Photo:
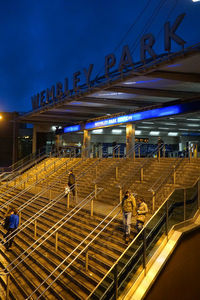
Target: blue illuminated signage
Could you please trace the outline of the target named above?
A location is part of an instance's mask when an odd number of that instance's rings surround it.
[[[146,119],[153,119],[161,117],[165,117],[182,113],[187,113],[193,111],[199,111],[200,109],[200,100],[195,101],[187,103],[182,103],[175,105],[168,106],[145,111],[138,112],[127,115],[119,116],[107,119],[91,122],[86,123],[84,128],[79,125],[77,125],[69,126],[64,128],[64,133],[73,132],[85,129],[87,130],[104,127],[108,127],[113,125],[117,125],[125,123],[138,121]]]
[[[138,121],[140,120],[154,118],[162,117],[181,113],[182,109],[181,110],[181,105],[174,105],[172,106],[164,107],[146,111],[131,114],[103,120],[87,123],[86,122],[85,129],[91,129],[96,128],[109,126],[113,125],[117,125],[123,123]]]
[[[80,125],[72,125],[74,126],[69,126],[64,128],[64,133],[66,133],[78,131],[82,128],[81,127]]]

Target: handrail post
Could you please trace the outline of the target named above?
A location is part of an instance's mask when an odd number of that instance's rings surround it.
[[[163,147],[163,156],[165,159],[166,149],[165,144]]]
[[[140,178],[141,183],[142,182],[144,178],[144,172],[143,167],[141,167]]]
[[[55,239],[55,250],[57,253],[58,247],[58,232],[56,230]]]
[[[139,144],[138,151],[138,156],[140,159],[140,146]]]
[[[146,277],[146,228],[144,228],[143,233],[143,263],[144,273]]]
[[[21,224],[21,210],[19,213],[19,227]]]
[[[97,166],[95,166],[95,176],[97,180]]]
[[[167,238],[167,242],[168,240],[168,223],[169,219],[168,216],[169,218],[168,211],[168,200],[166,203],[166,218],[165,227],[165,231]]]
[[[97,184],[95,182],[95,198],[97,201]]]
[[[160,157],[161,155],[160,150],[159,148],[158,155],[158,160],[160,163]]]
[[[154,213],[155,207],[155,191],[152,191],[153,195],[152,200],[152,209]]]
[[[75,184],[75,201],[77,204],[77,199],[78,193],[77,188],[78,186],[76,182]]]
[[[91,217],[93,217],[93,199],[91,199]]]
[[[6,282],[7,280],[6,285],[6,300],[10,299],[9,298],[9,294],[10,282],[10,275],[8,272],[7,277],[7,278]]]
[[[118,158],[120,158],[120,146],[118,149]]]
[[[135,162],[135,151],[134,149],[133,155],[133,159]]]
[[[119,198],[120,200],[120,204],[122,201],[122,187],[120,185],[120,194]]]
[[[34,237],[36,240],[37,236],[37,220],[35,220],[34,225]]]
[[[184,187],[184,222],[186,219],[186,190]]]
[[[118,296],[118,264],[116,264],[114,268],[114,299],[117,300]]]
[[[88,272],[88,261],[89,251],[87,247],[85,257],[85,271]]]
[[[174,170],[173,175],[173,184],[177,183],[176,182],[176,169],[174,164],[174,168],[173,166]]]
[[[118,180],[118,166],[116,166],[116,180]]]
[[[69,205],[70,197],[70,193],[68,193],[67,198],[67,209],[69,209]]]

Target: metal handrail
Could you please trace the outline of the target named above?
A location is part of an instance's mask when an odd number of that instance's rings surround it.
[[[104,173],[99,176],[98,177],[98,178],[94,180],[94,183],[97,184],[101,181],[104,176],[105,178],[105,174],[106,175],[111,171],[111,167],[112,169],[115,168],[117,166],[121,165],[124,161],[124,160],[127,156],[128,155],[131,153],[136,151],[140,146],[139,144],[135,144],[126,154],[124,154],[122,158],[119,159],[121,160],[114,161],[108,168]]]
[[[160,145],[162,146],[157,146],[156,149],[155,149],[147,155],[148,156],[144,158],[144,162],[143,160],[136,169],[135,168],[132,174],[132,178],[136,173],[141,171],[141,169],[143,169],[145,165],[147,165],[152,157],[154,155],[164,148],[164,145]],[[127,177],[131,178],[129,173],[125,178],[122,179],[124,180],[119,183],[121,184],[118,184],[118,187],[120,187],[120,189],[124,189],[125,185],[126,187],[127,181]]]
[[[75,215],[86,205],[95,197],[95,191],[92,191],[89,195],[78,204],[71,210],[58,221],[42,235],[32,244],[18,256],[5,267],[5,269],[0,271],[0,275],[6,275],[10,273],[12,271],[27,258],[39,247],[47,240],[57,231],[64,225]],[[14,263],[20,259],[25,253],[27,255],[20,261],[10,269],[6,273],[6,269],[10,268],[13,264]],[[40,240],[41,242],[29,252],[27,254],[27,251],[31,249],[34,245],[36,245]],[[72,213],[73,213],[69,218],[68,216]],[[50,233],[46,238],[45,236],[49,233]],[[67,217],[68,217],[65,221],[63,220]],[[100,191],[102,189],[99,189],[99,193]],[[32,220],[31,224],[34,220]],[[24,229],[24,228],[20,230],[20,231]],[[56,229],[53,231],[51,230]]]
[[[38,184],[43,181],[43,180],[51,175],[55,172],[62,168],[65,164],[66,166],[66,162],[65,162],[58,167],[49,174],[46,174],[45,177],[40,179],[36,181],[31,185],[30,185],[25,189],[21,191],[16,195],[8,201],[6,201],[2,206],[1,204],[0,209],[8,205],[14,201],[17,197],[22,195],[26,192],[33,188]],[[14,186],[13,186],[5,192],[0,194],[1,197],[7,196],[6,195],[14,190],[18,187],[24,185],[22,184],[27,183],[31,176],[27,177],[29,178],[23,180],[19,183]],[[49,166],[44,166],[43,170],[46,171],[44,170],[54,164],[54,160],[53,162],[49,162],[51,163],[47,165]],[[34,176],[36,176],[41,173],[41,169],[34,174]]]
[[[3,173],[9,173],[10,175],[9,177],[9,174],[6,178],[7,180],[16,173],[16,176],[19,175],[20,169],[22,173],[24,167],[29,165],[38,160],[40,160],[48,156],[46,153],[40,153],[38,154],[34,157],[34,156],[29,159],[31,160],[26,161],[23,165],[23,163],[19,165],[17,164],[20,162],[17,162],[14,164],[8,167],[7,169],[10,169],[10,171],[6,172]],[[4,181],[6,179],[1,179],[0,182]],[[16,165],[17,165],[15,169],[14,166]],[[12,178],[11,179],[12,181]]]
[[[170,170],[167,175],[157,179],[154,183],[149,189],[149,191],[151,191],[155,193],[157,193],[157,192],[163,185],[167,183],[171,176],[174,172],[174,171],[178,169],[184,160],[185,158],[183,157],[181,158],[177,158],[176,161],[177,161],[174,165],[174,161],[171,165],[172,165],[172,169],[171,167]]]
[[[30,299],[41,286],[58,270],[66,261],[69,257],[71,257],[74,252],[85,242],[89,239],[89,238],[110,216],[121,204],[122,203],[118,203],[114,208],[95,228],[89,233],[87,237],[80,242],[74,249],[48,276],[26,299],[26,300]],[[77,255],[59,274],[48,286],[40,295],[37,299],[39,299],[52,285],[71,265],[74,262],[91,244],[107,227],[113,220],[117,217],[121,210],[119,211],[118,211],[104,227],[95,235],[92,239]]]
[[[16,235],[29,225],[40,216],[50,208],[62,198],[64,193],[62,193],[58,195],[55,201],[51,200],[51,204],[48,203],[48,204],[41,209],[34,215],[21,225],[14,236],[12,232],[11,234],[7,236],[7,241],[2,244],[4,244],[8,241],[10,240],[11,236],[13,237]],[[19,212],[31,203],[38,199],[41,195],[49,191],[52,187],[57,185],[58,179],[57,177],[56,180],[55,179],[54,184],[49,185],[46,189],[44,189],[34,197],[33,197],[28,201],[24,204],[22,204],[22,209],[20,210],[19,208]],[[92,165],[95,165],[101,161],[101,159],[97,159],[93,164],[89,165],[89,166],[87,169],[80,173],[78,178],[77,179],[81,178],[82,176],[86,174]],[[75,188],[75,184],[71,187],[71,191],[72,190]],[[63,172],[59,177],[60,179],[65,172]],[[75,164],[76,166],[81,162],[79,162]],[[32,219],[35,217],[35,218],[33,221]],[[70,169],[72,168],[71,166]]]
[[[173,167],[169,172],[168,175],[163,178],[163,177],[157,179],[157,181],[150,187],[149,191],[156,193],[157,193],[160,188],[165,184],[166,184],[173,173],[179,168],[182,163],[183,163],[184,159],[188,159],[185,157],[183,157],[179,158],[179,156],[176,160],[176,161],[175,165],[174,162],[172,163]],[[192,148],[193,147],[189,147],[188,151],[190,152]],[[159,183],[160,183],[157,187],[155,186]]]
[[[27,201],[20,206],[18,210],[20,212],[27,206],[36,200],[42,195],[47,192],[54,186],[57,184],[58,179],[60,179],[65,172],[65,170],[59,177],[54,180],[52,184],[47,187],[47,186],[37,194],[32,197],[29,201]],[[38,184],[44,180],[44,178],[39,179],[37,182],[32,185],[31,185],[25,190],[23,190],[12,198],[10,199],[12,200],[8,201],[1,206],[0,205],[0,209],[8,205],[14,201],[18,197],[22,195],[29,190],[33,188]],[[45,178],[49,177],[49,175],[51,175],[55,172],[59,170],[61,168],[66,164],[66,162],[62,164],[61,167],[56,170],[51,172],[51,173],[46,175]],[[76,163],[72,166],[69,167],[71,168],[76,166],[81,163],[80,162]]]
[[[98,284],[86,299],[86,300],[90,299],[90,298],[92,295],[97,289],[105,279],[111,272],[116,266],[122,258],[126,252],[128,252],[130,247],[131,247],[138,238],[139,236],[143,236],[143,234],[147,227],[153,219],[159,212],[164,206],[171,196],[176,189],[180,189],[181,188],[175,189],[175,187],[167,197],[163,203],[155,212],[151,217],[146,223],[143,228],[135,237],[125,250],[123,252],[120,256],[111,267],[100,281]],[[194,187],[200,179],[200,175],[193,185],[188,188],[190,188]]]

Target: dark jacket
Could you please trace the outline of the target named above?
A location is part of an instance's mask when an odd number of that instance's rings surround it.
[[[70,186],[74,184],[75,184],[75,175],[72,173],[70,173],[68,179],[68,185],[70,185]]]

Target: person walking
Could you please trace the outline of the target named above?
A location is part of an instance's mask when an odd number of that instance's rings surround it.
[[[5,244],[6,249],[9,250],[11,248],[14,238],[15,232],[16,234],[16,229],[18,228],[19,222],[19,218],[18,213],[16,208],[13,208],[11,211],[11,213],[9,219],[9,223],[8,230],[5,236],[6,240],[8,240]]]
[[[124,231],[125,243],[128,244],[130,236],[131,222],[132,215],[136,214],[135,213],[136,203],[135,198],[131,192],[130,191],[126,191],[124,196],[122,200],[122,207],[123,221]]]
[[[138,207],[137,211],[136,228],[138,234],[142,229],[144,225],[146,217],[146,215],[148,211],[148,207],[146,203],[144,201],[143,197],[139,196],[141,197],[138,197]]]
[[[71,192],[72,190],[73,197],[73,201],[75,197],[75,187],[76,179],[74,174],[72,170],[70,170],[68,180],[68,185],[70,189]]]

